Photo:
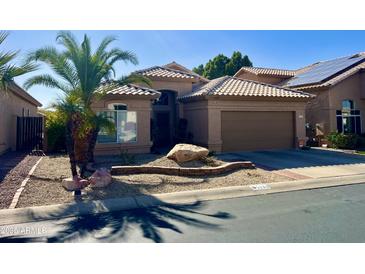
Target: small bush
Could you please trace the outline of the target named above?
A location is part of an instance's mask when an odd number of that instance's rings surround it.
[[[47,134],[46,136],[47,140],[47,147],[48,151],[57,152],[66,150],[65,143],[66,121],[65,117],[60,113],[57,111],[44,111],[45,117],[46,117],[45,122],[45,126]]]
[[[201,162],[208,166],[214,167],[219,166],[219,163],[218,165],[214,158],[210,157],[203,157],[199,160],[201,160]]]
[[[167,177],[165,177],[161,176],[160,179],[162,184],[172,184],[174,182],[171,178]]]
[[[122,165],[131,165],[136,164],[136,156],[133,154],[128,153],[128,151],[126,150],[121,150],[120,155],[121,166]]]
[[[355,149],[359,144],[359,136],[355,134],[346,134],[334,132],[332,133],[331,133],[327,136],[327,140],[328,140],[333,148],[346,149]]]

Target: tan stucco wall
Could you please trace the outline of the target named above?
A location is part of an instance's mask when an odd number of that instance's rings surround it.
[[[208,143],[208,114],[207,101],[199,101],[197,102],[193,102],[185,104],[182,104],[183,113],[183,117],[188,120],[188,133],[193,133],[193,139],[196,144],[205,145],[205,147]]]
[[[310,125],[315,131],[314,135],[319,135],[326,134],[331,131],[329,122],[330,116],[330,110],[329,103],[330,105],[329,96],[329,89],[323,90],[307,90],[305,91],[317,96],[308,103],[306,110],[306,122],[310,124]]]
[[[114,98],[107,97],[101,101],[98,102],[93,105],[93,109],[96,111],[100,111],[107,110],[109,104],[117,103],[126,104],[128,111],[137,111],[137,142],[125,144],[97,144],[95,150],[96,154],[120,154],[122,150],[126,150],[129,153],[149,153],[152,145],[150,138],[150,130],[151,108],[151,103],[150,99],[140,100],[128,97],[120,96],[117,100],[114,96]]]
[[[171,81],[153,80],[152,85],[151,87],[156,90],[170,90],[175,91],[177,92],[177,96],[181,96],[191,92],[192,90],[193,83],[188,81]]]
[[[16,116],[22,116],[23,110],[24,107],[24,115],[28,117],[28,110],[30,111],[29,116],[37,116],[37,106],[34,105],[16,95],[9,89],[6,93],[0,89],[0,154],[1,154],[10,149],[15,151],[16,147]]]
[[[253,73],[245,72],[240,72],[240,73],[236,75],[236,77],[242,79],[246,80],[250,80],[264,83],[273,84],[277,84],[281,82],[286,79],[287,78],[285,78],[270,76],[257,75]]]
[[[221,111],[291,111],[295,113],[295,135],[296,141],[305,139],[305,112],[306,102],[294,102],[272,101],[244,101],[239,100],[235,101],[223,100],[207,100],[203,101],[184,103],[184,116],[188,121],[188,128],[192,133],[194,137],[194,142],[205,146],[214,151],[220,152],[222,149],[221,126]]]
[[[336,85],[323,90],[304,90],[307,92],[317,95],[317,97],[309,103],[306,110],[307,116],[307,122],[314,126],[317,124],[323,125],[323,131],[324,135],[337,130],[336,111],[341,109],[343,100],[349,99],[354,101],[355,109],[359,109],[361,111],[362,129],[363,133],[365,129],[365,73],[357,73],[342,81]]]
[[[355,109],[359,109],[361,111],[362,131],[364,131],[365,127],[365,101],[363,95],[365,82],[365,78],[364,73],[357,73],[329,89],[329,106],[330,104],[329,112],[330,116],[329,123],[330,131],[336,131],[337,127],[336,114],[336,110],[340,110],[342,107],[342,101],[348,99],[353,100]]]

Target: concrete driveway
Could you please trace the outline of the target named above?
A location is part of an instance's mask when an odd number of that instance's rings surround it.
[[[245,160],[250,160],[258,167],[295,179],[316,178],[362,174],[365,174],[365,156],[359,155],[349,154],[341,152],[321,149],[301,150],[296,150],[278,150],[268,151],[246,152],[225,153],[218,155],[219,158],[230,161]]]

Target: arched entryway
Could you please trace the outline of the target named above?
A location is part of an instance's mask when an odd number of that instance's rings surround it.
[[[161,94],[160,98],[153,102],[152,111],[153,109],[151,130],[152,130],[151,134],[154,146],[158,148],[172,146],[173,142],[177,118],[177,104],[176,102],[177,92],[170,90],[159,90]]]

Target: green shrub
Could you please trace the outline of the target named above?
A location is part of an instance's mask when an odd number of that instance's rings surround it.
[[[60,112],[56,111],[44,111],[45,117],[46,115],[45,123],[48,151],[56,152],[65,150],[65,137],[66,119]]]
[[[120,157],[120,161],[121,165],[132,165],[136,164],[136,156],[137,155],[128,153],[128,150],[121,150],[119,157]]]
[[[332,133],[330,133],[327,137],[327,139],[330,143],[333,148],[348,149],[354,149],[358,146],[359,142],[360,139],[358,135],[354,134],[346,134],[334,132]]]

